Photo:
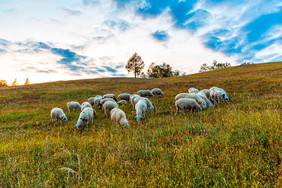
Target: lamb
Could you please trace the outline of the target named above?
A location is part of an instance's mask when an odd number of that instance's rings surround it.
[[[133,105],[135,105],[141,100],[145,100],[147,107],[150,108],[151,111],[155,110],[154,109],[154,107],[149,99],[145,97],[135,97],[133,100]]]
[[[114,94],[105,94],[105,96],[104,94],[102,98],[104,99],[107,98],[111,98],[115,100],[116,102],[117,100]]]
[[[98,95],[94,97],[90,97],[88,100],[89,103],[93,106],[95,102],[95,99],[100,98],[102,99],[102,96]]]
[[[112,101],[115,102],[115,100],[111,98],[105,98],[100,101],[100,105],[103,106],[104,103],[108,101]]]
[[[92,107],[91,108],[89,107],[85,107],[87,108],[83,108],[85,109],[81,112],[77,121],[76,128],[78,129],[82,127],[83,125],[87,124],[87,127],[91,119],[93,125],[93,115],[94,113]]]
[[[51,110],[51,114],[52,122],[54,122],[54,120],[57,121],[58,121],[58,120],[67,122],[67,118],[62,109],[60,108],[54,107],[56,108],[52,108]]]
[[[72,108],[75,112],[77,110],[80,111],[81,109],[81,105],[77,102],[76,102],[70,101],[72,102],[68,102],[67,105],[67,106],[69,113]]]
[[[119,94],[117,98],[119,100],[124,100],[129,101],[130,99],[130,94],[126,93],[121,93],[123,94]]]
[[[118,105],[126,105],[127,103],[127,101],[125,100],[120,100],[118,103]]]
[[[199,96],[197,94],[191,93],[181,93],[177,95],[176,95],[175,99],[176,101],[182,98],[190,98],[195,99],[198,103],[199,104],[205,109],[207,106],[207,104],[204,99],[203,99]]]
[[[177,115],[179,110],[183,111],[182,112],[183,115],[184,113],[184,109],[191,109],[191,115],[192,113],[195,109],[201,111],[202,109],[200,105],[199,105],[195,99],[187,98],[182,98],[178,100],[175,103],[176,108],[176,112],[175,115]]]
[[[140,122],[141,118],[144,118],[145,116],[146,111],[147,107],[146,102],[145,100],[141,100],[135,105],[136,115],[137,121]]]
[[[107,116],[107,112],[112,112],[110,111],[114,108],[118,108],[118,104],[114,101],[108,101],[103,104],[103,109],[105,112],[105,116]]]
[[[151,91],[153,95],[163,97],[164,95],[161,89],[159,88],[155,88],[151,90]]]
[[[83,102],[81,105],[81,111],[85,110],[83,109],[87,107],[88,107],[92,108],[91,104],[88,102]]]
[[[111,120],[116,122],[123,126],[124,128],[129,126],[128,121],[124,112],[125,111],[120,110],[122,109],[117,108],[113,108],[110,113],[111,117]]]
[[[189,88],[188,91],[188,93],[198,93],[200,91],[198,89],[194,88]]]
[[[150,97],[154,98],[154,94],[149,90],[140,90],[137,92],[139,96],[140,95],[142,97]]]

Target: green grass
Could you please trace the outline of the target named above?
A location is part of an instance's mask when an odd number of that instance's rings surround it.
[[[233,67],[209,72],[173,78],[152,79],[111,78],[53,82],[26,86],[0,88],[0,184],[5,187],[146,187],[246,187],[282,187],[282,147],[281,104],[282,62]],[[93,124],[82,131],[76,130],[75,125],[80,112],[67,112],[66,103],[72,100],[82,102],[98,94],[113,93],[117,95],[124,92],[135,93],[140,89],[151,89],[155,87],[161,87],[166,97],[151,100],[156,109],[153,113],[148,112],[145,118],[139,125],[135,118],[135,113],[130,105],[120,107],[125,111],[130,124],[128,130],[118,126],[105,116],[101,109],[96,109],[97,115]],[[193,87],[201,89],[208,88],[213,86],[221,87],[226,90],[231,100],[228,104],[220,104],[198,113],[173,116],[175,112],[174,99],[175,95],[181,92],[187,92],[188,88]],[[69,121],[63,124],[51,122],[50,111],[54,107],[61,107],[68,117]]]

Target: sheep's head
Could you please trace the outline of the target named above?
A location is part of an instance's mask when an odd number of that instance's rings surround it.
[[[202,108],[205,108],[203,109],[207,108],[207,103],[203,100],[201,104]]]
[[[77,129],[82,128],[82,125],[87,122],[87,119],[86,119],[82,117],[80,117],[77,122],[76,127]]]
[[[229,102],[230,101],[228,96],[225,94],[222,95],[222,96],[225,101]]]
[[[141,118],[144,118],[140,115],[137,115],[136,117],[138,122],[142,121],[141,120]]]
[[[66,122],[67,122],[67,117],[66,116],[62,116],[61,119]]]

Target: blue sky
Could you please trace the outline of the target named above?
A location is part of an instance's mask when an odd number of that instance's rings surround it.
[[[32,82],[41,82],[59,80],[119,76],[129,76],[124,68],[125,63],[135,51],[142,57],[147,67],[153,62],[160,64],[164,62],[169,63],[173,68],[189,74],[197,72],[203,63],[211,64],[214,59],[220,62],[229,62],[233,65],[237,65],[246,61],[257,63],[276,61],[282,61],[282,0],[264,0],[248,1],[242,0],[231,1],[225,0],[113,0],[28,0],[24,1],[8,0],[0,0],[0,56],[1,62],[0,79],[6,79],[10,84],[16,76],[21,84],[28,76]]]

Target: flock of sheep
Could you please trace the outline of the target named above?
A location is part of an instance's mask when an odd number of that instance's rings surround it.
[[[77,121],[76,126],[78,129],[88,125],[91,120],[93,125],[93,119],[97,112],[92,108],[102,107],[106,116],[109,112],[112,122],[113,121],[125,127],[129,127],[128,121],[125,114],[123,110],[119,109],[119,105],[126,105],[129,101],[135,109],[136,113],[136,118],[139,123],[143,117],[145,119],[145,114],[148,109],[152,111],[155,109],[149,98],[150,97],[154,98],[156,96],[161,97],[165,96],[160,88],[155,88],[151,90],[140,90],[135,94],[122,93],[116,98],[114,94],[97,95],[97,96],[89,98],[88,102],[84,102],[81,104],[77,102],[68,102],[67,105],[68,111],[75,110],[81,111],[81,112]],[[229,98],[226,93],[222,88],[214,87],[208,89],[204,89],[200,91],[195,88],[190,88],[187,93],[181,93],[175,96],[175,100],[176,112],[175,114],[176,116],[179,110],[184,114],[184,110],[187,109],[191,110],[191,113],[196,110],[199,111],[208,107],[212,107],[214,103],[229,101]],[[67,118],[62,109],[56,107],[51,110],[51,114],[52,122],[59,120],[67,122]]]

